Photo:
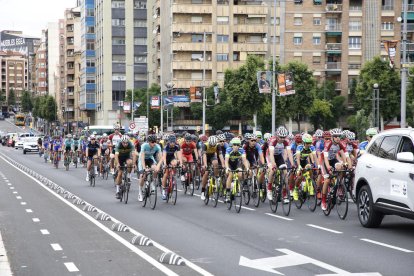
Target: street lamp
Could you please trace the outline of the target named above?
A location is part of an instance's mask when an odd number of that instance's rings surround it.
[[[401,119],[400,126],[403,128],[407,127],[406,126],[406,94],[407,78],[408,68],[406,67],[407,59],[407,18],[408,2],[407,0],[403,0],[403,18],[402,20],[399,16],[398,21],[401,22],[403,20],[402,36],[403,34],[402,45],[402,50],[401,83]]]
[[[373,91],[372,106],[373,112],[372,110],[373,116],[373,127],[378,127],[378,129],[380,129],[379,110],[379,87],[378,83],[374,83],[373,86]]]

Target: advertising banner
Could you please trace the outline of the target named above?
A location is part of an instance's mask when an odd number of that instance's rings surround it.
[[[151,109],[160,109],[160,97],[158,96],[152,96],[151,99]]]
[[[190,95],[191,101],[192,103],[197,102],[202,102],[202,87],[197,87],[193,86],[191,87],[190,88]]]
[[[272,71],[258,71],[257,74],[257,79],[259,91],[259,93],[271,93],[272,89],[272,84],[271,86],[272,80]]]
[[[396,48],[398,44],[399,41],[397,40],[393,40],[389,41],[383,41],[384,47],[389,57],[390,63],[390,67],[393,68],[394,68],[394,62],[396,54]]]
[[[282,73],[278,74],[277,79],[278,84],[278,88],[280,96],[285,96],[295,94],[295,91],[293,85],[293,78],[291,73],[287,72],[288,73]]]

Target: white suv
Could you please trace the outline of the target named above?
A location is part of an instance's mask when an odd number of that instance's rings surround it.
[[[357,195],[357,204],[358,216],[361,224],[365,227],[378,227],[381,223],[384,215],[397,215],[408,218],[414,219],[414,129],[393,129],[382,132],[374,137],[369,144],[365,153],[359,158],[355,173],[355,184],[354,191]]]

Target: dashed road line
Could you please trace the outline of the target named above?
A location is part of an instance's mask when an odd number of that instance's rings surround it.
[[[48,235],[51,233],[46,229],[41,229],[40,232],[44,235]]]
[[[9,189],[14,190],[16,188],[12,187],[9,187]]]
[[[73,262],[66,262],[68,263],[64,263],[64,264],[69,272],[78,272],[79,270]]]
[[[16,196],[16,200],[17,199],[21,200],[23,198],[20,196]]]
[[[21,202],[21,205],[27,205],[27,203],[25,202]]]
[[[269,213],[265,213],[265,215],[266,215],[277,218],[282,219],[288,221],[293,221],[294,219],[281,216]]]
[[[368,242],[374,244],[389,248],[401,251],[406,253],[410,253],[414,252],[414,251],[399,247],[384,243],[368,239],[359,239],[362,241]]]
[[[14,191],[13,194],[18,194],[18,192],[16,191]]]
[[[25,211],[28,213],[33,213],[32,209],[26,209]]]
[[[35,222],[40,222],[40,219],[38,218],[32,218],[32,221]]]
[[[59,244],[55,243],[54,244],[50,244],[53,249],[53,250],[58,251],[62,251],[63,250],[61,246]]]
[[[343,234],[343,232],[338,231],[323,227],[311,224],[306,224],[307,226],[319,229],[330,232],[337,234]]]

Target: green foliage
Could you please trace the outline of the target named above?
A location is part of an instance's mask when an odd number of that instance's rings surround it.
[[[58,120],[57,119],[57,105],[54,97],[45,95],[46,96],[39,96],[34,98],[33,103],[33,107],[32,114],[35,118],[36,117],[42,118],[50,122]]]
[[[6,97],[6,92],[3,88],[0,92],[0,103],[1,105],[5,105]]]
[[[358,112],[354,115],[350,116],[347,121],[351,129],[356,133],[357,139],[361,140],[365,138],[365,132],[368,127],[369,129],[370,124],[370,120],[365,111],[364,109],[357,111]]]
[[[11,106],[15,106],[16,104],[16,96],[13,88],[10,88],[9,90],[8,101],[8,105]]]
[[[333,118],[332,108],[332,104],[329,101],[321,99],[315,99],[313,102],[309,112],[310,120],[312,123],[314,127],[314,129],[323,128],[326,124],[326,120],[329,120]]]
[[[372,111],[372,102],[373,86],[375,82],[379,85],[380,95],[380,113],[386,122],[391,120],[400,114],[400,77],[398,72],[390,67],[387,61],[382,61],[379,57],[375,57],[372,61],[368,61],[361,70],[358,83],[356,89],[356,99],[355,106],[357,110],[363,109],[366,111]]]
[[[32,111],[33,107],[32,97],[28,91],[24,91],[21,97],[21,107],[23,112],[28,112]]]

